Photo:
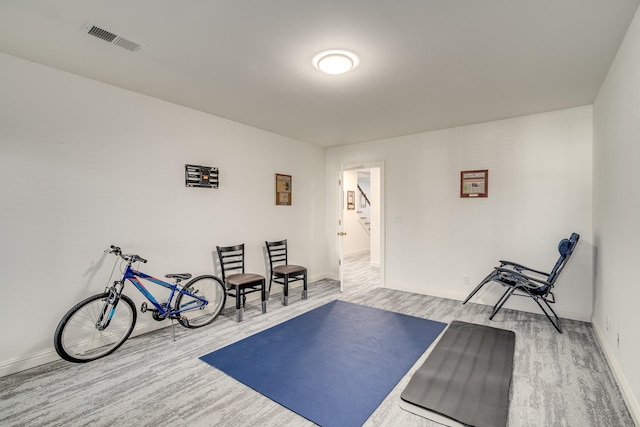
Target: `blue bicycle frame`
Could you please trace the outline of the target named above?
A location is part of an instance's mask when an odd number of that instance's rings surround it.
[[[177,283],[168,283],[139,271],[134,269],[128,264],[122,277],[121,282],[123,285],[125,280],[129,280],[153,305],[160,315],[163,317],[174,315],[186,311],[203,307],[208,304],[208,300],[188,291],[184,287],[180,290]],[[169,289],[172,290],[167,301],[166,306],[163,306],[146,288],[138,278],[138,277]],[[194,307],[192,306],[197,301],[191,301],[176,309],[171,309],[170,304],[177,293],[184,294],[197,300],[198,305]]]

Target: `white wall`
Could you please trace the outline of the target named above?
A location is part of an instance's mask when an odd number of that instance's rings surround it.
[[[459,299],[463,299],[500,259],[507,259],[545,270],[550,270],[558,257],[557,243],[575,231],[581,234],[581,240],[572,258],[557,283],[557,308],[561,316],[589,321],[592,310],[593,267],[592,256],[592,107],[586,106],[577,108],[328,149],[326,154],[327,200],[327,234],[329,241],[335,240],[336,229],[333,220],[337,208],[329,190],[335,188],[334,177],[341,164],[384,161],[385,169],[384,209],[385,233],[385,282],[387,287]],[[460,170],[489,169],[489,197],[485,199],[460,199],[459,194]],[[474,300],[493,304],[498,298],[500,289],[496,284]],[[539,312],[534,302],[514,298],[509,306]],[[464,275],[470,278],[469,284],[463,284]],[[329,260],[338,259],[330,253]],[[333,265],[334,276],[338,266]]]
[[[596,299],[593,323],[636,423],[640,426],[640,342],[638,330],[640,323],[640,281],[635,270],[640,257],[640,169],[639,163],[640,159],[640,13],[637,12],[594,103],[594,239],[596,248]]]
[[[0,211],[0,269],[3,279],[0,307],[3,317],[0,375],[46,362],[57,357],[52,351],[53,334],[58,321],[74,303],[105,288],[114,259],[101,253],[111,243],[149,259],[145,272],[160,277],[169,272],[214,273],[214,246],[245,242],[247,249],[247,269],[262,274],[266,267],[263,252],[264,240],[289,239],[290,261],[308,266],[311,280],[327,276],[324,246],[324,153],[321,148],[25,61],[0,53],[0,193],[3,207]],[[184,187],[184,167],[186,163],[213,166],[220,168],[220,188],[216,190]],[[293,207],[274,206],[274,173],[293,175]],[[148,314],[139,316],[139,331],[159,326]],[[131,285],[127,294],[138,296]]]

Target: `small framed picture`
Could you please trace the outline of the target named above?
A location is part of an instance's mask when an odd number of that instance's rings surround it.
[[[460,181],[460,198],[484,198],[488,197],[488,170],[474,170],[470,171],[462,171]]]
[[[290,206],[292,203],[292,175],[287,175],[275,173],[275,205]]]
[[[350,210],[354,210],[355,208],[355,191],[347,191],[347,209]]]

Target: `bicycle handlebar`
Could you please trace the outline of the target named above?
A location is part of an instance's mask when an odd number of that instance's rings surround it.
[[[132,254],[123,254],[121,248],[113,245],[111,245],[110,248],[109,253],[113,253],[125,260],[132,263],[134,262],[138,262],[147,263],[147,260],[143,258],[138,255]]]

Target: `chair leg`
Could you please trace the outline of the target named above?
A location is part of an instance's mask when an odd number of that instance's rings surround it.
[[[303,284],[302,299],[307,299],[307,276],[306,271],[303,276]]]
[[[267,311],[267,305],[268,293],[265,288],[266,288],[266,284],[264,279],[261,285],[261,292],[262,308],[262,312],[264,315]]]
[[[492,313],[489,318],[491,321],[493,318],[506,302],[515,291],[517,289],[514,287],[509,287],[502,296],[496,304]]]
[[[242,303],[241,301],[243,296],[241,291],[240,286],[235,286],[236,306],[235,321],[238,322],[242,322],[243,320],[243,310]]]
[[[554,316],[556,320],[554,321],[538,300],[540,298],[534,298],[534,299],[548,319],[559,333],[562,333],[562,330],[560,326],[560,320],[556,313],[545,299],[542,299],[542,300]]]
[[[506,302],[506,299],[510,297],[510,294],[508,297],[507,294],[509,294],[512,289],[511,287],[508,287],[506,290],[493,307],[493,310],[491,311],[496,311],[496,307],[499,310],[498,306],[502,307],[502,303]]]
[[[547,318],[552,324],[559,333],[562,333],[562,331],[559,318],[553,309],[545,299],[539,296],[534,295],[530,293],[527,288],[521,289],[526,292],[536,303],[540,308]],[[491,321],[495,315],[499,311],[509,298],[517,289],[514,287],[509,287],[495,306],[493,311],[489,318]],[[549,315],[549,313],[540,302],[540,299],[554,316],[555,320]]]
[[[288,304],[288,284],[289,278],[288,274],[285,274],[284,276],[283,293],[282,304],[285,306],[289,305]]]
[[[463,305],[467,303],[486,283],[490,282],[493,277],[495,273],[493,270],[490,274],[485,277],[467,297],[464,301]]]

